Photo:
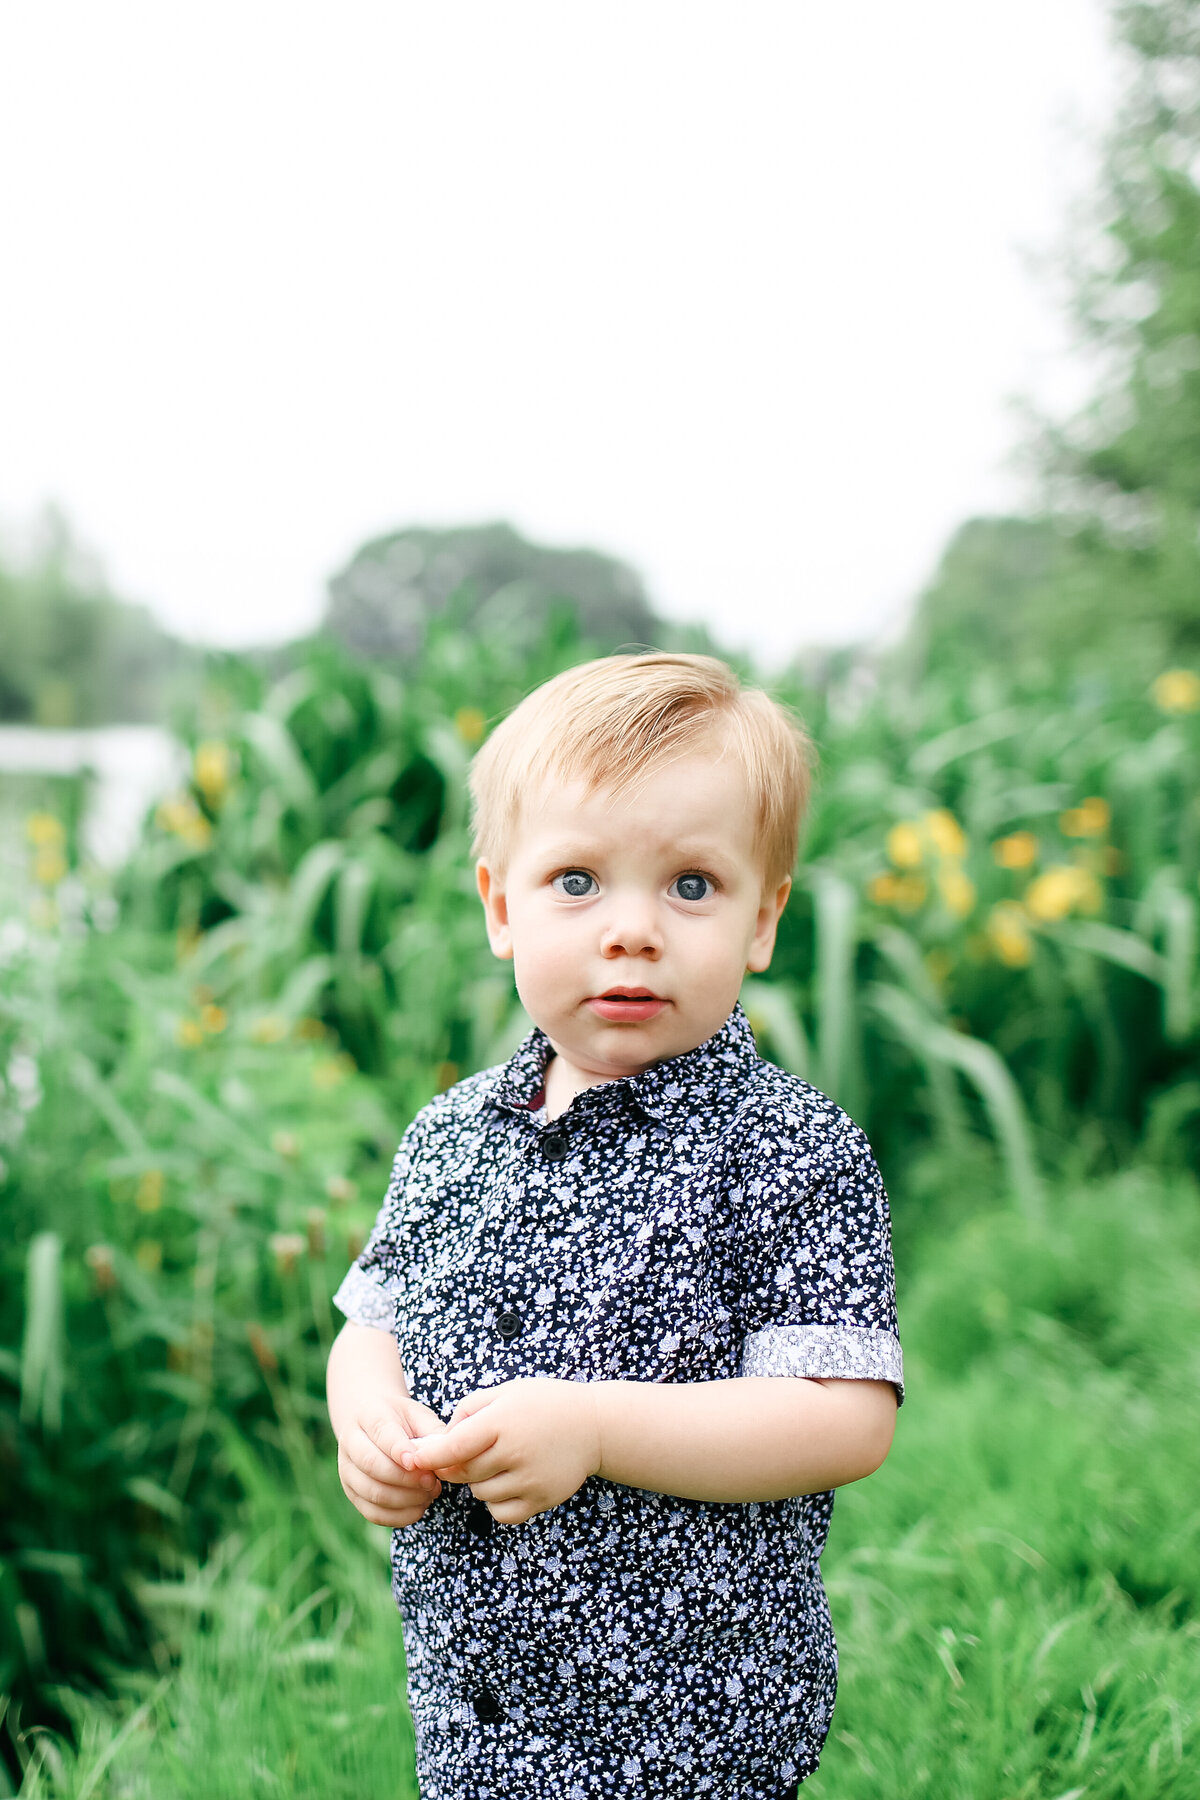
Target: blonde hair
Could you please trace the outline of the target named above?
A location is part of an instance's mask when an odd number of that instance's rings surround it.
[[[475,857],[485,859],[496,874],[504,873],[525,795],[545,779],[578,780],[616,795],[632,790],[653,771],[716,742],[740,763],[746,775],[757,823],[756,846],[766,882],[777,884],[790,874],[796,858],[799,828],[809,797],[814,748],[796,717],[761,689],[744,687],[727,664],[706,655],[656,653],[612,655],[568,669],[533,691],[497,727],[473,759],[469,777]]]

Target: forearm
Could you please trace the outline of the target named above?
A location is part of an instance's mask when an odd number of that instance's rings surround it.
[[[606,1382],[593,1385],[600,1450],[598,1475],[621,1484],[697,1500],[723,1502],[778,1499],[840,1486],[873,1472],[888,1454],[895,1420],[895,1392],[889,1383],[777,1377],[754,1377],[690,1384]]]
[[[408,1390],[395,1339],[391,1332],[348,1321],[334,1342],[328,1359],[326,1386],[328,1408],[334,1435],[339,1439],[366,1392],[381,1400],[408,1398]]]

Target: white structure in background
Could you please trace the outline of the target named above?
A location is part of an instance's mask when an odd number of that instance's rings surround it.
[[[185,778],[188,766],[186,750],[159,726],[127,725],[90,729],[62,730],[20,726],[0,726],[0,781],[5,773],[70,775],[89,770],[94,776],[83,821],[83,846],[88,856],[105,867],[116,867],[134,846],[144,814],[151,804]]]

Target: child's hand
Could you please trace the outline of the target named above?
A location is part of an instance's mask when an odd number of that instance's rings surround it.
[[[400,1459],[406,1470],[434,1470],[445,1480],[466,1480],[494,1517],[504,1524],[519,1524],[569,1498],[601,1464],[601,1443],[594,1398],[587,1383],[540,1378],[520,1379],[471,1394],[457,1406],[448,1426],[402,1450]]]
[[[444,1430],[440,1420],[430,1409],[406,1396],[398,1401],[381,1402],[365,1408],[354,1417],[338,1443],[338,1470],[343,1489],[355,1508],[370,1522],[398,1528],[417,1522],[441,1491],[441,1483],[434,1474],[401,1465],[400,1458],[422,1434]]]

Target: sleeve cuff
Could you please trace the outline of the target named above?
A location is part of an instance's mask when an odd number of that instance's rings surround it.
[[[786,1376],[889,1381],[897,1388],[898,1404],[904,1400],[903,1365],[899,1340],[890,1332],[876,1328],[835,1325],[803,1324],[770,1327],[749,1336],[744,1343],[739,1375],[746,1376]]]
[[[396,1297],[364,1272],[357,1263],[352,1265],[333,1297],[333,1302],[348,1319],[361,1325],[393,1331],[395,1323]]]

